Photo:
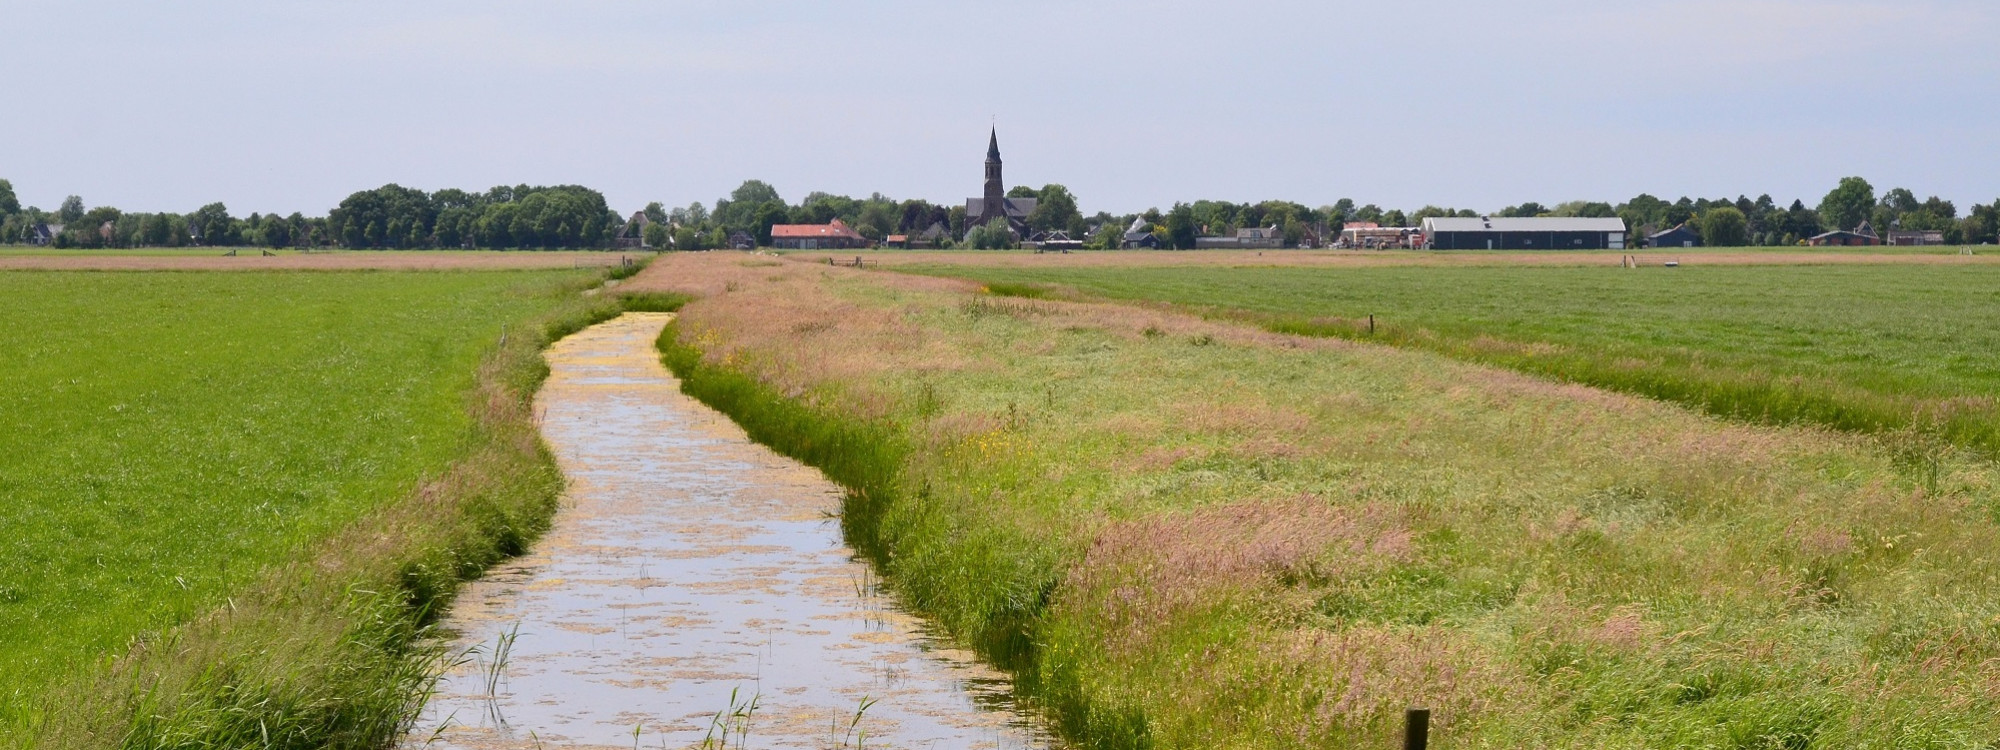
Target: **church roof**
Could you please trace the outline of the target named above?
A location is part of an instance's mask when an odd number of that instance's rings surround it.
[[[1038,199],[1032,198],[1005,198],[1004,202],[1007,215],[1013,218],[1025,218],[1038,206]],[[987,215],[984,198],[967,198],[966,215],[973,218],[983,217]]]

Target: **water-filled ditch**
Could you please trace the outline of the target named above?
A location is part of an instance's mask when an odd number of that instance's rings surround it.
[[[410,736],[410,745],[473,748],[604,746],[684,748],[709,740],[766,747],[1042,748],[1052,741],[1015,708],[1005,676],[929,636],[923,622],[898,610],[865,561],[843,546],[837,518],[841,490],[815,471],[752,442],[727,418],[679,392],[677,381],[660,364],[652,343],[671,315],[634,313],[559,341],[547,355],[553,373],[536,399],[543,431],[571,485],[554,527],[531,553],[493,571],[462,593],[446,623],[473,656],[447,676]]]

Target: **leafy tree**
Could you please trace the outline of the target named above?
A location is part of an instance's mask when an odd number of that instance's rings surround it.
[[[1081,236],[1085,228],[1085,223],[1072,193],[1062,184],[1048,184],[1039,191],[1037,207],[1029,214],[1026,220],[1030,227],[1038,232],[1065,231],[1074,236]]]
[[[785,204],[780,201],[770,201],[759,206],[753,214],[752,225],[753,234],[760,247],[768,247],[771,243],[771,226],[786,221],[787,211]]]
[[[777,190],[769,184],[760,180],[751,179],[744,182],[732,192],[730,198],[731,202],[758,205],[769,203],[784,203]]]
[[[1824,225],[1835,230],[1852,230],[1869,218],[1876,203],[1873,187],[1864,179],[1859,177],[1849,177],[1841,180],[1838,186],[1824,197],[1819,207],[1819,213]]]
[[[1549,212],[1547,208],[1536,202],[1529,202],[1503,209],[1498,215],[1502,217],[1528,218],[1537,217]]]
[[[1012,199],[1023,198],[1039,198],[1038,192],[1033,188],[1023,185],[1018,185],[1006,192],[1005,197]]]
[[[742,231],[755,233],[758,213],[765,205],[773,203],[784,205],[775,188],[759,180],[747,180],[732,192],[729,197],[717,201],[711,218],[713,223],[726,231]],[[809,203],[813,196],[808,196]]]
[[[292,241],[291,230],[289,223],[274,216],[262,222],[258,229],[258,235],[263,245],[273,248],[282,248],[290,245]]]
[[[1015,246],[1014,236],[1007,219],[1000,217],[996,217],[984,225],[976,226],[967,234],[966,242],[972,249],[985,250],[1008,249]]]
[[[667,222],[669,217],[663,205],[659,202],[655,201],[647,204],[642,212],[651,224],[662,224]]]
[[[81,197],[74,195],[70,195],[63,200],[57,212],[58,223],[69,224],[74,223],[82,218],[85,213],[85,207]]]
[[[188,217],[189,229],[197,241],[206,246],[226,246],[236,244],[238,234],[237,221],[231,217],[224,203],[216,202],[204,206]]]
[[[1960,242],[1968,244],[1986,244],[2000,241],[2000,199],[1991,205],[1974,205],[1968,213],[1967,217],[1960,222]]]
[[[12,185],[8,180],[0,179],[0,218],[10,217],[21,212],[21,207]]]
[[[1704,245],[1711,247],[1737,247],[1749,244],[1749,230],[1747,217],[1743,212],[1732,205],[1711,208],[1700,217],[1698,226]]]
[[[870,240],[881,240],[896,227],[900,219],[898,208],[895,204],[885,201],[869,201],[862,208],[857,218],[855,229]]]
[[[1610,204],[1602,202],[1572,201],[1557,206],[1549,212],[1550,215],[1560,217],[1609,218],[1618,216],[1617,212]]]
[[[1175,249],[1194,249],[1197,232],[1192,207],[1184,203],[1176,203],[1166,215],[1165,227],[1167,235],[1168,244]]]
[[[642,241],[649,247],[655,249],[663,249],[668,246],[670,239],[670,233],[665,222],[659,221],[650,221],[642,230]]]
[[[966,210],[963,205],[956,205],[949,208],[947,216],[949,233],[954,237],[965,237],[968,230],[965,225],[967,221]]]
[[[701,232],[691,226],[684,225],[674,230],[673,235],[673,247],[678,250],[688,251],[708,249],[704,242],[706,236]]]

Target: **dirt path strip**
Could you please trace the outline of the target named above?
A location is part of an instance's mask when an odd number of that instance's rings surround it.
[[[555,526],[531,554],[495,571],[463,593],[448,620],[464,647],[482,645],[480,656],[450,675],[406,744],[454,748],[610,747],[681,748],[701,744],[717,714],[757,701],[749,721],[735,720],[752,745],[769,748],[858,747],[909,748],[1023,748],[1047,746],[1047,740],[1011,710],[1006,679],[962,652],[940,648],[925,636],[921,622],[899,612],[877,592],[870,568],[842,546],[836,519],[840,490],[816,471],[753,444],[730,420],[680,393],[677,381],[660,365],[653,343],[671,314],[630,314],[569,337],[548,352],[552,375],[537,397],[545,434],[572,485]],[[502,665],[494,667],[496,647],[517,631]]]

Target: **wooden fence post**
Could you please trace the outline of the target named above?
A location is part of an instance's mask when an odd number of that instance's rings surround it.
[[[1404,750],[1427,750],[1429,728],[1430,710],[1422,708],[1411,708],[1406,711],[1406,723],[1404,737]]]

